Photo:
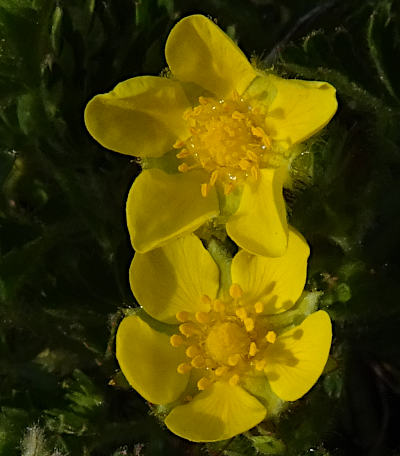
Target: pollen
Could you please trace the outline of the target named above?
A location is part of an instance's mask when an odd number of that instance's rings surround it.
[[[268,331],[265,337],[265,338],[269,343],[274,344],[276,340],[276,333],[273,331]]]
[[[280,166],[276,157],[279,153],[274,149],[265,127],[265,117],[258,108],[252,105],[252,101],[243,98],[235,91],[230,96],[222,100],[202,96],[198,97],[198,105],[185,111],[183,118],[187,124],[190,135],[186,140],[178,139],[173,146],[178,151],[177,158],[184,160],[178,167],[179,172],[186,172],[194,168],[202,168],[209,173],[209,181],[201,184],[201,193],[205,198],[217,183],[221,183],[225,194],[230,194],[236,185],[242,183],[248,178],[257,180],[259,176],[259,168],[267,166]]]
[[[258,351],[257,346],[255,342],[251,342],[249,350],[249,355],[250,357],[254,357],[257,353]]]
[[[264,305],[263,303],[259,301],[254,304],[254,309],[257,314],[258,314],[262,313],[264,309]]]
[[[244,324],[247,332],[252,332],[255,326],[254,320],[251,318],[249,317],[244,319]]]

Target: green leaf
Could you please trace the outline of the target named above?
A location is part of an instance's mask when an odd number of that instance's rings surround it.
[[[247,436],[252,443],[255,449],[260,453],[266,455],[282,455],[285,451],[285,446],[283,442],[275,437],[271,435],[262,435],[258,436]]]

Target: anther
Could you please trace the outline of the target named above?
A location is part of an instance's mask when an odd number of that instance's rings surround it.
[[[259,170],[257,166],[252,166],[250,172],[252,176],[255,180],[258,180],[259,176]]]
[[[247,332],[249,332],[253,331],[254,327],[254,320],[252,318],[248,317],[249,318],[245,318],[243,322],[245,326]]]
[[[187,323],[189,322],[185,323],[184,323],[179,326],[179,330],[184,336],[189,337],[200,332],[199,331],[192,323]]]
[[[230,355],[228,359],[228,364],[231,366],[236,366],[239,362],[241,358],[242,357],[238,354],[233,354],[235,355]]]
[[[174,143],[172,147],[176,149],[180,149],[184,146],[185,142],[179,139],[177,139],[175,143]]]
[[[176,157],[179,158],[179,159],[189,157],[187,156],[191,155],[189,151],[187,149],[182,149],[178,154],[177,152]]]
[[[192,366],[190,364],[186,363],[180,363],[177,368],[177,372],[181,374],[185,374],[189,372],[192,368]]]
[[[225,306],[223,302],[221,300],[217,299],[213,301],[213,309],[217,312],[223,312],[225,310]]]
[[[218,170],[214,170],[211,175],[210,179],[209,184],[211,187],[214,186],[218,177]]]
[[[239,382],[240,377],[239,376],[238,374],[234,374],[229,380],[229,384],[232,386],[236,386]]]
[[[210,314],[207,312],[198,311],[195,315],[196,320],[200,323],[205,324],[209,323],[210,319]]]
[[[259,314],[263,312],[264,308],[264,304],[261,302],[259,301],[255,303],[254,308],[256,313]]]
[[[197,346],[196,345],[192,345],[188,347],[185,352],[188,357],[190,358],[194,358],[202,353],[201,349]]]
[[[276,333],[273,331],[268,331],[265,337],[265,338],[269,343],[274,344],[276,340]]]
[[[189,313],[186,311],[180,311],[176,313],[176,319],[180,322],[185,322],[189,320]]]
[[[225,195],[229,195],[233,190],[234,189],[234,185],[231,183],[227,183],[229,184],[224,184],[224,193]]]
[[[242,113],[238,111],[234,111],[232,114],[232,119],[237,120],[241,120],[245,118],[245,115]]]
[[[219,377],[223,376],[224,375],[228,372],[228,367],[226,366],[219,366],[215,371],[215,375]]]
[[[200,391],[202,391],[208,388],[212,385],[212,383],[207,377],[203,377],[197,382],[197,386]]]
[[[211,304],[211,298],[207,295],[203,295],[201,298],[202,303],[207,304]]]
[[[184,340],[181,335],[175,334],[170,337],[170,343],[173,347],[177,347],[183,344],[184,342]]]
[[[243,290],[241,288],[237,283],[233,283],[230,287],[229,292],[230,296],[235,299],[237,299],[241,298],[243,294]]]
[[[210,185],[207,183],[202,183],[201,186],[201,193],[203,197],[207,197],[208,194],[210,189]]]
[[[237,308],[235,312],[237,317],[243,321],[247,318],[247,312],[244,307]]]
[[[239,162],[239,167],[243,170],[245,171],[249,169],[251,165],[251,164],[248,160],[244,159],[241,159]]]
[[[203,105],[207,105],[209,102],[207,98],[203,96],[200,96],[198,99],[200,104]]]
[[[256,361],[255,365],[255,369],[259,371],[262,371],[264,368],[266,364],[266,361],[264,360],[260,360]]]
[[[186,173],[189,169],[189,167],[186,162],[182,163],[178,166],[178,171],[183,172],[181,173]]]
[[[257,347],[255,343],[256,342],[252,342],[250,343],[249,352],[249,356],[254,357],[258,351]]]
[[[204,358],[200,355],[197,355],[192,359],[191,364],[193,367],[198,368],[204,367],[205,363],[205,362]]]

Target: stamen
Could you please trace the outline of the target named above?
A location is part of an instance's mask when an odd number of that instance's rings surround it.
[[[184,342],[184,340],[181,335],[175,334],[170,337],[170,343],[173,347],[177,347],[182,345]]]
[[[184,146],[185,142],[183,140],[177,139],[175,143],[174,143],[172,147],[176,149],[180,149]]]
[[[234,374],[229,380],[229,384],[232,386],[236,386],[239,382],[240,377],[239,376],[238,374]]]
[[[210,314],[206,312],[198,311],[197,313],[196,311],[195,317],[198,322],[204,324],[206,324],[210,322]]]
[[[192,366],[190,364],[186,363],[180,363],[177,368],[177,372],[181,374],[185,374],[189,372],[192,368]]]
[[[232,298],[237,299],[241,298],[243,294],[243,292],[240,286],[236,283],[235,283],[230,286],[229,293]]]
[[[205,304],[211,304],[211,299],[208,295],[204,295],[201,297],[201,301]]]
[[[198,368],[204,367],[205,363],[205,359],[200,355],[197,355],[192,359],[191,364],[193,367]]]
[[[183,323],[184,322],[188,321],[190,316],[188,312],[186,311],[180,311],[176,313],[176,318],[178,321]]]
[[[197,386],[200,391],[202,391],[208,388],[212,385],[212,383],[207,377],[203,377],[197,382]]]
[[[193,358],[201,354],[202,352],[200,348],[196,345],[192,345],[187,348],[185,353],[189,358]]]
[[[200,104],[202,105],[206,105],[209,104],[209,100],[205,97],[204,96],[200,96],[198,99]]]
[[[255,324],[254,325],[254,320],[251,318],[249,317],[244,320],[244,324],[247,332],[249,332],[253,331]]]
[[[207,197],[208,194],[210,189],[210,184],[206,183],[202,183],[201,186],[201,193],[203,197]]]
[[[224,312],[225,308],[225,306],[221,300],[217,299],[215,301],[214,299],[213,306],[214,310],[219,313]]]
[[[230,355],[228,359],[228,364],[231,366],[236,366],[239,362],[241,360],[241,356],[238,354],[233,354],[235,355]]]
[[[276,333],[273,331],[268,331],[265,337],[265,338],[269,343],[274,344],[276,340]]]
[[[189,337],[193,335],[200,333],[199,332],[198,328],[192,323],[184,323],[179,326],[179,331],[184,335],[187,337]]]
[[[264,308],[264,304],[261,302],[259,301],[255,303],[254,308],[256,313],[259,314],[263,312]]]
[[[249,351],[249,355],[250,357],[254,357],[258,351],[257,346],[255,342],[251,342],[250,344]]]
[[[187,149],[182,149],[178,154],[177,152],[176,157],[180,159],[185,158],[191,155],[191,154]],[[179,171],[179,167],[178,165],[178,169]]]
[[[223,376],[224,375],[228,372],[228,367],[226,366],[219,366],[215,371],[215,375],[219,377]]]
[[[189,169],[189,165],[188,167],[187,163],[184,162],[182,163],[178,166],[178,171],[183,172],[181,173],[186,173]]]
[[[232,119],[237,120],[241,120],[245,119],[245,115],[242,113],[238,111],[234,111],[232,114]]]
[[[218,177],[218,170],[214,170],[211,175],[211,177],[209,183],[209,184],[211,187],[214,186]]]
[[[237,308],[235,312],[237,317],[243,321],[247,318],[247,312],[244,307]]]
[[[234,189],[234,185],[231,183],[227,183],[229,184],[224,184],[224,193],[225,195],[229,195],[233,190]]]
[[[259,371],[260,371],[264,370],[265,364],[266,366],[266,361],[264,360],[259,360],[257,361],[256,361],[255,365],[255,369]]]

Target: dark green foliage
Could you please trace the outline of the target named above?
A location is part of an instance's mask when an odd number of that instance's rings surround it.
[[[0,277],[0,455],[62,455],[109,456],[203,454],[236,456],[241,454],[342,456],[399,454],[399,438],[396,425],[399,419],[400,369],[400,308],[398,300],[400,209],[400,7],[397,1],[235,0],[140,0],[0,0]],[[163,47],[168,32],[178,18],[197,11],[218,18],[218,23],[234,37],[248,55],[256,53],[258,65],[272,66],[285,76],[329,81],[337,87],[340,107],[335,119],[317,139],[309,143],[295,166],[295,189],[287,193],[292,224],[305,234],[312,247],[308,287],[324,291],[320,304],[334,319],[335,340],[325,376],[306,397],[295,403],[278,418],[230,441],[207,445],[190,444],[168,433],[148,411],[148,406],[120,377],[114,355],[114,335],[124,307],[136,305],[128,286],[127,273],[132,253],[124,221],[124,203],[130,184],[140,169],[134,161],[101,148],[84,130],[83,108],[92,95],[110,90],[117,82],[139,74],[157,74],[164,68]]]

